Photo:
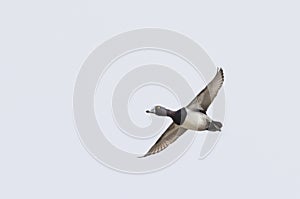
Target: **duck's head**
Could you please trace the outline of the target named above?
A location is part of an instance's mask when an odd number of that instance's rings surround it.
[[[160,116],[167,116],[168,114],[168,110],[165,108],[161,106],[156,106],[150,110],[146,110],[146,113],[150,113]]]

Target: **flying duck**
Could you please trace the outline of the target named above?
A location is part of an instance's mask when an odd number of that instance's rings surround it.
[[[187,106],[175,111],[170,110],[161,106],[156,106],[150,110],[147,110],[146,113],[151,113],[160,116],[170,117],[173,121],[170,125],[156,142],[143,157],[146,157],[160,152],[166,148],[171,144],[177,140],[180,136],[188,130],[202,131],[206,130],[211,131],[221,131],[222,123],[217,121],[212,120],[206,113],[208,108],[216,96],[222,85],[224,81],[224,74],[222,68],[218,68],[215,76],[209,84],[190,102]]]

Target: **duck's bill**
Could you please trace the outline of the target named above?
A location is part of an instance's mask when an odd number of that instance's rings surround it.
[[[153,113],[154,115],[154,112],[155,114],[154,109],[150,109],[152,110],[146,110],[146,113]]]

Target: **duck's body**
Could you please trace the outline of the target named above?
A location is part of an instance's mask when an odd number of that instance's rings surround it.
[[[214,121],[203,111],[199,109],[190,109],[186,107],[185,107],[176,111],[172,111],[164,108],[166,111],[166,116],[171,117],[174,123],[182,128],[198,131],[210,130],[211,131],[220,131],[221,129],[217,126],[216,128],[212,128],[213,126],[211,125],[216,124],[216,121]]]
[[[145,157],[159,152],[168,147],[172,143],[186,131],[188,130],[203,131],[207,130],[210,131],[221,131],[222,123],[212,120],[206,113],[208,108],[216,96],[224,81],[223,69],[218,69],[217,73],[214,78],[187,106],[175,111],[170,110],[160,106],[156,106],[146,113],[152,113],[159,116],[167,116],[172,118],[173,122],[157,141],[143,157]]]
[[[184,121],[181,125],[181,127],[192,130],[200,131],[207,130],[209,126],[209,124],[212,120],[204,113],[203,113],[198,110],[193,110],[186,108],[184,108],[186,112],[187,112],[186,117]]]

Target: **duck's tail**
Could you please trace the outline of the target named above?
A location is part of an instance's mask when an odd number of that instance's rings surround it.
[[[223,126],[221,122],[215,121],[211,121],[211,123],[209,125],[208,129],[206,130],[211,131],[221,131],[222,126]]]

